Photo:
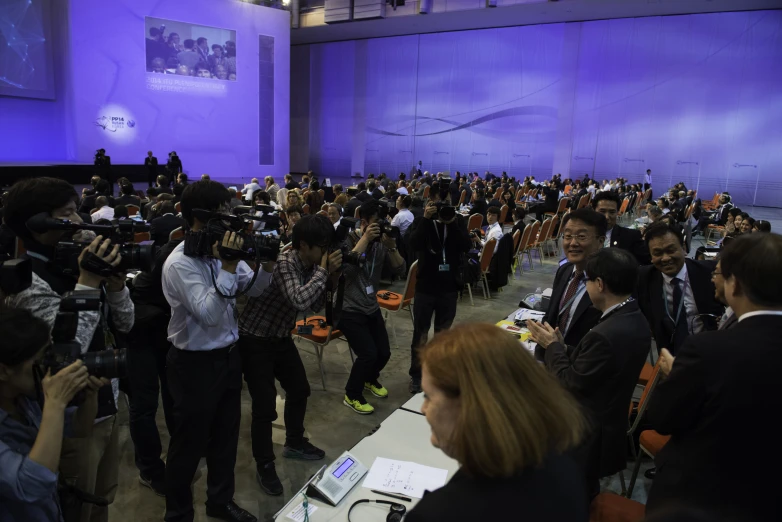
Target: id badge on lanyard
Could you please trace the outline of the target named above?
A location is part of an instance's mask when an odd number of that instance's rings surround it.
[[[439,272],[448,272],[450,269],[450,265],[446,262],[445,248],[445,244],[447,236],[447,226],[444,226],[444,233],[441,246],[442,246],[442,263],[438,265]],[[437,224],[433,223],[436,233],[439,240],[439,232],[437,228]]]

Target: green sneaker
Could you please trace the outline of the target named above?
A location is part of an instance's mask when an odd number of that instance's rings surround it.
[[[351,399],[346,395],[344,398],[343,403],[354,411],[359,414],[364,415],[372,414],[374,411],[374,407],[370,405],[367,401],[362,398],[360,399]]]
[[[365,383],[365,389],[371,391],[372,394],[379,398],[388,398],[388,390],[382,386],[379,382],[376,381],[372,383]]]

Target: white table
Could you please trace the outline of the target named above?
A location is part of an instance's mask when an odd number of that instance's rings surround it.
[[[423,392],[415,394],[415,395],[400,407],[403,409],[415,413],[422,415],[421,410],[424,400],[424,396]]]
[[[379,429],[373,434],[364,438],[349,451],[369,469],[377,457],[408,461],[448,470],[448,481],[458,469],[458,463],[430,444],[430,428],[424,416],[399,409],[382,422]],[[347,521],[347,511],[354,502],[360,499],[369,499],[393,501],[393,499],[375,494],[362,487],[364,477],[337,506],[331,506],[319,500],[310,497],[309,502],[319,507],[310,518],[311,522],[337,521],[343,522]],[[388,512],[387,506],[371,504],[364,504],[354,510],[355,519],[364,522],[384,522]],[[286,516],[293,508],[301,503],[302,498],[300,494],[276,519],[281,522],[287,520]],[[420,499],[412,498],[412,502],[401,502],[409,511]]]

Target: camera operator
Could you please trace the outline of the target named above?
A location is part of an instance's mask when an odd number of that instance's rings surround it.
[[[102,148],[97,150],[94,159],[94,163],[98,175],[109,182],[109,195],[113,196],[114,185],[111,174],[111,158],[105,154],[106,150]]]
[[[390,358],[390,347],[385,324],[377,300],[377,292],[383,267],[388,259],[393,275],[404,275],[406,263],[397,250],[396,239],[381,231],[381,203],[372,199],[359,206],[360,229],[349,233],[344,246],[358,254],[365,254],[366,260],[363,266],[344,263],[345,288],[342,315],[337,328],[342,331],[356,355],[345,389],[344,404],[360,414],[374,413],[374,407],[366,401],[363,394],[365,388],[378,398],[386,398],[389,392],[378,381],[378,377]]]
[[[98,352],[116,347],[115,335],[128,333],[133,326],[134,311],[125,282],[125,274],[119,274],[107,279],[81,268],[77,279],[52,262],[57,244],[65,236],[62,230],[52,230],[42,233],[32,232],[27,226],[27,221],[42,212],[54,218],[82,223],[76,211],[77,194],[73,187],[63,180],[43,177],[23,180],[16,183],[9,193],[5,210],[4,219],[22,241],[27,251],[24,257],[30,257],[34,274],[32,286],[10,299],[14,306],[27,309],[52,327],[58,312],[62,294],[74,290],[87,290],[105,287],[105,299],[109,311],[103,306],[103,312],[79,312],[76,339],[81,348],[81,353]],[[101,389],[98,399],[99,405],[94,429],[88,438],[80,440],[66,439],[63,445],[61,475],[67,483],[81,490],[112,502],[118,485],[119,446],[116,418],[119,384],[117,379],[112,379],[112,386]],[[79,265],[88,251],[107,263],[117,267],[121,261],[118,245],[111,246],[111,241],[98,236],[79,256]],[[81,507],[81,520],[108,520],[108,507],[86,504]]]
[[[472,244],[464,223],[453,207],[445,207],[451,210],[441,216],[441,210],[434,203],[426,207],[423,219],[411,228],[409,242],[411,250],[417,252],[418,264],[418,271],[414,304],[414,329],[411,347],[410,386],[410,393],[421,393],[421,369],[417,353],[420,346],[425,344],[433,316],[435,332],[450,328],[455,317],[459,291],[463,290],[464,280],[464,267],[466,255]]]
[[[322,215],[306,215],[292,229],[292,248],[278,257],[270,285],[261,296],[250,299],[240,318],[241,337],[239,341],[244,375],[253,402],[251,431],[253,456],[256,461],[258,482],[269,495],[280,495],[284,491],[275,470],[272,437],[272,422],[277,419],[275,377],[286,392],[285,413],[286,440],[283,453],[286,458],[316,460],[324,458],[325,453],[310,443],[304,436],[304,420],[310,388],[302,361],[291,335],[298,313],[322,308],[326,301],[327,282],[338,275],[342,260],[341,250],[329,251],[335,231],[330,221]]]
[[[4,339],[0,347],[0,520],[16,520],[28,522],[62,521],[57,491],[59,462],[64,437],[83,437],[91,432],[98,407],[97,390],[109,381],[89,375],[83,362],[78,360],[52,375],[50,369],[39,382],[34,373],[35,362],[51,344],[50,326],[27,310],[2,307],[0,311],[0,338]],[[68,405],[78,392],[85,390],[85,399],[77,409]],[[38,382],[43,397],[39,396]],[[37,401],[43,398],[43,406]]]
[[[236,298],[228,297],[246,289],[251,296],[259,296],[268,283],[269,275],[260,272],[252,287],[247,288],[254,275],[248,264],[229,254],[242,248],[243,240],[236,232],[226,231],[219,243],[215,241],[211,246],[212,257],[185,254],[189,237],[198,240],[205,233],[210,220],[202,221],[204,213],[229,213],[230,193],[222,184],[207,179],[186,186],[181,202],[182,213],[190,229],[182,242],[169,255],[163,267],[162,282],[164,295],[171,308],[171,319],[168,326],[168,339],[172,345],[167,356],[167,373],[169,390],[173,401],[173,423],[165,473],[166,483],[166,521],[192,521],[194,517],[191,484],[201,457],[206,454],[208,470],[206,516],[241,522],[256,521],[255,517],[234,503],[234,469],[236,460],[241,409],[241,362],[238,350],[233,349],[238,339]]]

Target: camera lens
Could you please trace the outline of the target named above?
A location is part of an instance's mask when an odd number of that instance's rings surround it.
[[[89,373],[97,377],[114,378],[122,378],[126,376],[127,370],[126,349],[118,350],[107,350],[99,352],[89,352],[83,355],[83,361]]]
[[[119,266],[120,270],[126,270],[135,269],[147,272],[151,272],[154,267],[154,245],[141,245],[128,244],[120,246],[119,253],[122,257],[122,260]]]

